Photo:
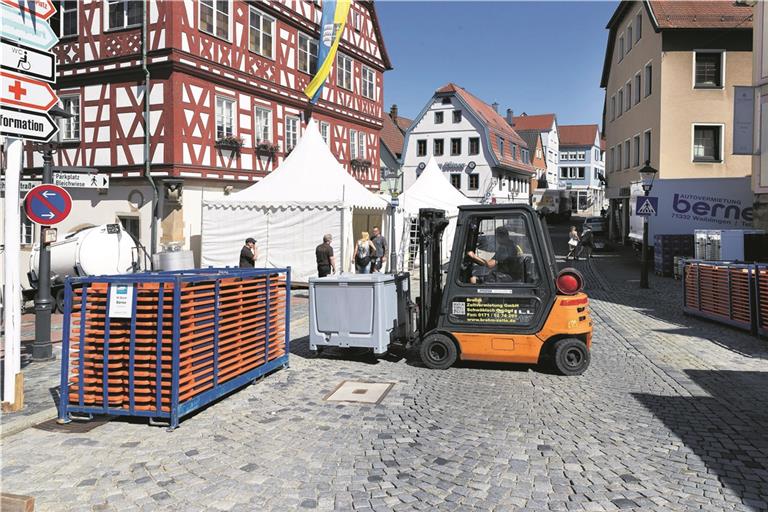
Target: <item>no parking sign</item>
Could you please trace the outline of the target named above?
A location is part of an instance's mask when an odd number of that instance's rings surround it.
[[[28,192],[24,200],[25,211],[29,219],[38,224],[47,225],[53,225],[61,222],[66,219],[70,212],[72,207],[72,199],[68,192],[64,189],[56,185],[44,184],[35,187]]]

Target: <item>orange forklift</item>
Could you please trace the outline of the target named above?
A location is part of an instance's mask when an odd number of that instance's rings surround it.
[[[414,305],[402,284],[398,284],[398,324],[392,335],[400,346],[417,349],[424,364],[432,369],[447,369],[458,360],[547,365],[559,373],[571,376],[581,374],[589,367],[592,327],[587,294],[582,292],[583,278],[575,269],[558,270],[546,224],[529,205],[505,205],[476,205],[460,207],[450,261],[445,269],[441,263],[442,235],[449,222],[443,210],[421,209],[419,214],[420,295]]]

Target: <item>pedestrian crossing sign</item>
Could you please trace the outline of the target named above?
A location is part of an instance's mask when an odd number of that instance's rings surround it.
[[[636,215],[641,216],[656,216],[658,211],[658,197],[640,196],[642,197],[638,197],[636,204]]]

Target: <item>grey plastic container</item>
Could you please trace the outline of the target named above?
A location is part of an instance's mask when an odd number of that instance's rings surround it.
[[[376,355],[386,353],[394,330],[398,322],[397,295],[395,277],[389,274],[375,273],[371,274],[345,274],[309,279],[309,334],[310,349],[316,350],[320,347],[360,347],[371,348]]]

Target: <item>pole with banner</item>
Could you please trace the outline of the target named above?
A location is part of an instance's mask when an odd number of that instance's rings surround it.
[[[320,30],[320,37],[318,43],[318,70],[304,91],[312,104],[316,104],[321,94],[323,85],[329,74],[335,61],[336,54],[350,8],[351,0],[325,0],[323,3]]]

